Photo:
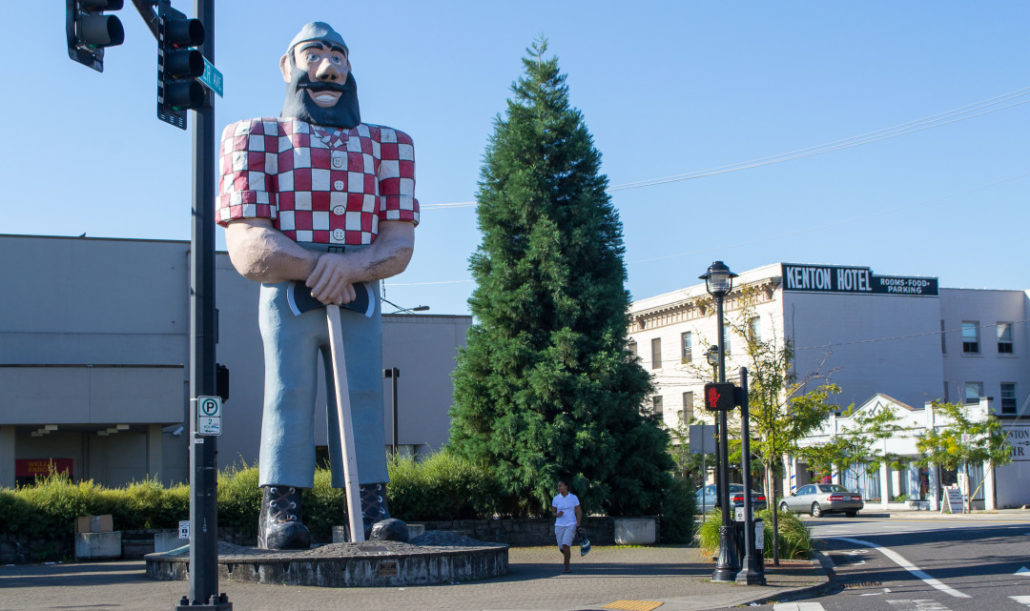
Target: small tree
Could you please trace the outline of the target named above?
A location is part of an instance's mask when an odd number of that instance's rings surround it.
[[[818,371],[799,379],[793,369],[794,354],[791,343],[785,339],[780,342],[775,335],[769,340],[763,340],[754,332],[751,323],[754,318],[756,293],[745,287],[741,290],[739,315],[728,323],[731,329],[745,340],[745,360],[748,370],[751,431],[755,438],[751,443],[752,452],[759,456],[765,470],[764,485],[770,508],[778,508],[778,475],[781,471],[783,454],[800,452],[799,441],[818,428],[827,415],[838,407],[828,402],[829,395],[841,392],[838,386],[827,383],[816,385],[823,377]],[[779,562],[778,535],[778,511],[773,511],[773,557],[775,563]]]
[[[866,450],[866,462],[870,473],[878,471],[883,463],[896,470],[902,468],[900,455],[888,451],[888,441],[898,437],[904,429],[899,423],[900,419],[895,409],[889,404],[884,404],[881,410],[871,413],[864,412],[856,414],[854,419],[855,427],[854,431],[849,431],[849,437]]]
[[[670,436],[669,454],[675,464],[676,473],[679,477],[690,481],[692,490],[705,484],[706,472],[705,464],[716,465],[716,453],[704,454],[692,451],[690,443],[690,426],[680,416],[677,425],[667,429]]]
[[[919,462],[920,466],[936,465],[940,468],[951,470],[964,469],[966,485],[965,496],[971,500],[969,464],[988,462],[991,468],[1011,462],[1010,448],[1000,421],[989,413],[980,412],[978,404],[945,403],[936,401],[932,403],[934,411],[947,417],[948,424],[929,429],[917,437],[917,447],[924,457]]]
[[[836,469],[839,473],[854,472],[859,465],[866,465],[868,454],[867,446],[854,436],[842,431],[823,444],[803,447],[798,452],[812,470],[821,476],[831,476]]]

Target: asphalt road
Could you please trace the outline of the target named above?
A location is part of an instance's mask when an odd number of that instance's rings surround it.
[[[779,611],[821,611],[856,610],[925,611],[968,610],[985,611],[1030,610],[1030,523],[956,522],[894,519],[844,518],[819,520],[806,520],[818,542],[817,546],[832,565],[832,582],[828,592],[816,598],[775,603],[755,608]]]

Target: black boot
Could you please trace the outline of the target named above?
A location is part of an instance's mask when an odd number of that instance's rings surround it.
[[[362,512],[362,521],[366,540],[391,540],[404,542],[408,541],[408,532],[406,524],[401,520],[390,518],[385,499],[385,484],[363,484],[359,486]]]
[[[264,487],[264,491],[259,522],[257,547],[270,550],[309,549],[311,540],[310,533],[301,521],[301,489],[293,487],[273,485]]]

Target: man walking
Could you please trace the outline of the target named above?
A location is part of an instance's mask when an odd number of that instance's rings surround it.
[[[552,514],[555,518],[555,533],[557,544],[563,556],[564,567],[563,572],[570,573],[571,546],[581,523],[582,517],[581,507],[578,498],[570,492],[567,483],[563,480],[559,480],[557,484],[559,494],[554,497],[551,508]]]

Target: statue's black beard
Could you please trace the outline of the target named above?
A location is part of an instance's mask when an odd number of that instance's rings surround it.
[[[345,84],[318,81],[311,82],[307,73],[294,68],[291,80],[286,86],[286,95],[281,118],[296,118],[313,124],[346,128],[351,128],[361,123],[354,76],[349,73]],[[318,107],[307,92],[307,88],[313,91],[328,90],[343,92],[335,106],[331,108]]]

